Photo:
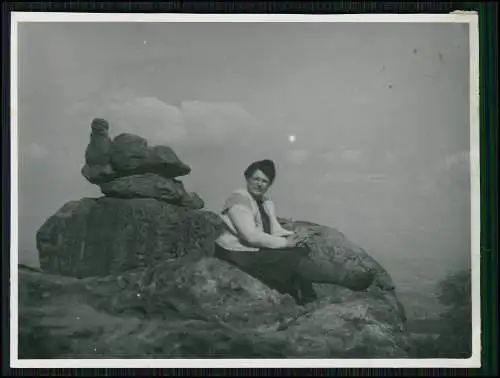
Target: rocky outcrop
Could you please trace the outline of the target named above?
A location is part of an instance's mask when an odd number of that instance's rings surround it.
[[[351,281],[358,271],[370,271],[376,277],[365,291],[355,291],[336,285],[314,285],[319,299],[306,305],[299,305],[285,290],[268,286],[234,266],[213,256],[214,244],[224,225],[217,214],[202,209],[204,201],[195,193],[188,193],[178,177],[190,171],[168,146],[149,147],[143,138],[129,134],[122,134],[111,141],[108,135],[109,124],[97,118],[92,124],[91,141],[86,152],[86,166],[81,170],[85,177],[100,186],[105,195],[99,198],[86,198],[66,203],[40,227],[36,235],[41,270],[19,268],[19,358],[350,358],[406,358],[409,350],[405,312],[397,298],[391,276],[367,253],[335,229],[308,222],[279,219],[284,228],[311,235],[308,243],[311,250],[310,258],[317,264],[335,266],[336,272],[343,275],[339,281]]]
[[[145,173],[155,173],[166,178],[172,178],[180,176],[185,176],[191,172],[191,168],[181,161],[172,149],[167,146],[157,146],[149,147],[147,142],[144,138],[132,134],[124,133],[119,135],[113,140],[110,150],[110,160],[111,164],[116,171],[123,175],[127,175]]]
[[[407,357],[407,340],[402,328],[402,318],[390,300],[381,293],[345,293],[337,297],[325,298],[307,307],[296,306],[291,297],[282,295],[228,264],[210,257],[198,259],[182,259],[163,262],[154,267],[100,278],[79,279],[29,271],[25,269],[19,270],[19,358],[28,358],[403,358]]]
[[[36,239],[41,268],[47,272],[79,277],[108,275],[134,268],[153,265],[162,260],[179,257],[188,254],[209,254],[222,224],[217,215],[207,211],[190,209],[170,204],[166,202],[148,198],[133,198],[125,199],[109,197],[103,197],[95,199],[88,198],[67,203],[44,223],[37,232]]]
[[[190,193],[186,191],[182,182],[173,178],[167,178],[151,173],[145,173],[117,178],[117,179],[100,185],[101,191],[107,196],[119,198],[151,198],[160,200],[180,206],[195,209],[203,209],[204,203],[198,195],[194,192]]]
[[[90,140],[85,152],[85,162],[90,166],[106,166],[110,161],[111,140],[109,136],[109,124],[105,119],[95,118],[91,124],[91,129]]]
[[[408,345],[405,330],[405,313],[396,296],[393,283],[387,272],[363,250],[334,229],[307,222],[280,220],[285,228],[311,232],[311,256],[317,263],[334,262],[343,266],[347,273],[360,266],[375,273],[376,278],[371,286],[361,293],[333,285],[315,285],[320,299],[306,306],[298,306],[290,296],[267,286],[230,264],[212,257],[213,243],[222,226],[219,216],[208,211],[183,208],[153,199],[124,199],[103,197],[70,202],[46,221],[37,234],[42,272],[20,270],[20,353],[28,358],[39,355],[55,358],[136,358],[203,357],[216,358],[254,357],[379,358],[406,357]]]
[[[176,178],[191,173],[191,167],[181,161],[172,148],[168,146],[149,146],[147,140],[137,135],[126,133],[122,133],[111,140],[109,136],[109,123],[103,119],[97,118],[92,121],[91,126],[90,140],[85,152],[85,164],[81,170],[82,175],[93,184],[99,185],[102,193],[109,197],[128,198],[154,198],[176,205],[196,209],[204,208],[204,202],[198,194],[186,191],[182,182]]]

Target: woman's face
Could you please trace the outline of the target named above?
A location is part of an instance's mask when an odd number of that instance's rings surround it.
[[[268,190],[270,186],[270,181],[268,177],[260,170],[256,170],[247,180],[247,189],[249,193],[256,197],[262,197]]]

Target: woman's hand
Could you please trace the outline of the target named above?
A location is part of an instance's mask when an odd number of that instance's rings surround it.
[[[304,237],[304,238],[309,239],[315,236],[320,234],[319,230],[313,229],[301,229],[296,231],[296,233],[298,233]]]
[[[287,243],[287,247],[297,247],[304,246],[307,240],[307,239],[304,235],[300,235],[300,234],[295,233],[291,235],[287,237],[286,236]]]

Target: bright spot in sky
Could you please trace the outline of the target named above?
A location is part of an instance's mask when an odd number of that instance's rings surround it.
[[[289,140],[292,144],[294,142],[296,138],[295,139],[295,135],[289,135]]]

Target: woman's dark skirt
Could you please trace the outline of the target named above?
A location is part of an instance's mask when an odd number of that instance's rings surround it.
[[[273,249],[261,248],[258,252],[246,251],[231,251],[223,248],[216,243],[215,248],[215,257],[233,264],[249,274],[257,278],[267,284],[283,291],[286,291],[296,278],[298,265],[303,258],[307,257],[309,253],[309,249],[304,247],[300,247],[281,249]]]

